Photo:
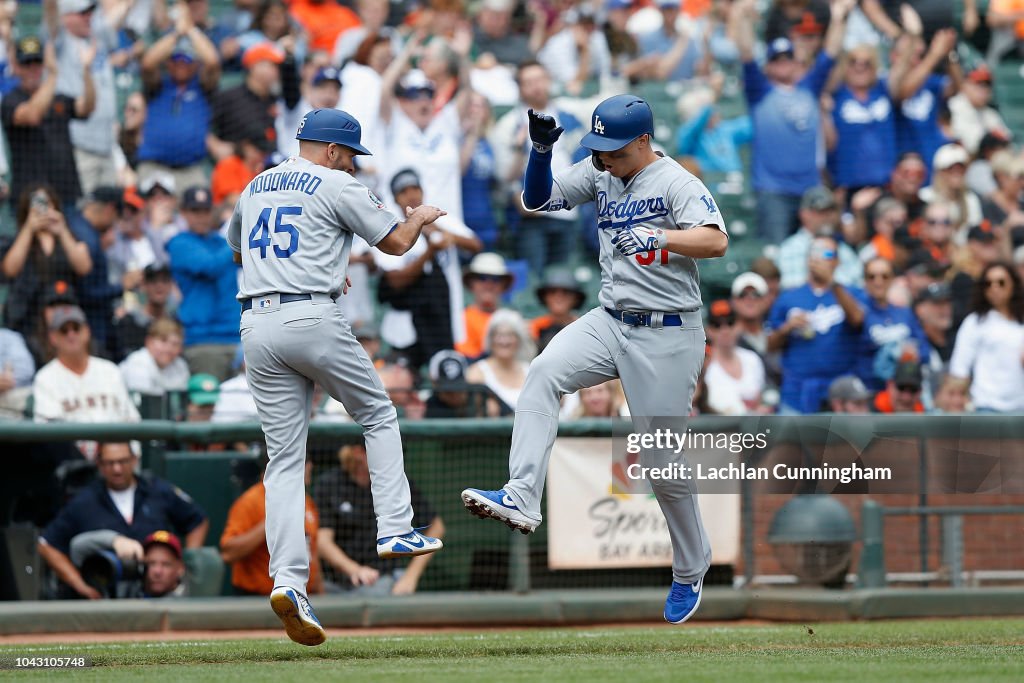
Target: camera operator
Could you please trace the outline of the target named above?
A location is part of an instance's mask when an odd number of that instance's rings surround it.
[[[75,597],[67,594],[66,587],[82,598],[98,599],[104,596],[84,580],[80,569],[69,556],[73,540],[82,533],[107,530],[144,544],[154,532],[170,528],[185,539],[184,547],[191,548],[203,545],[209,524],[206,515],[183,491],[164,480],[137,476],[135,472],[138,460],[126,443],[103,443],[99,445],[96,462],[101,478],[81,490],[60,512],[41,534],[38,546],[40,554],[64,585],[58,591],[60,597]]]
[[[148,536],[143,543],[109,530],[98,530],[80,534],[71,541],[70,559],[79,570],[84,582],[105,598],[146,598],[185,597],[187,593],[182,546],[177,536],[165,530],[156,531]]]

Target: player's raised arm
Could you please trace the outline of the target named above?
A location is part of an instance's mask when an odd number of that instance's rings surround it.
[[[529,132],[533,147],[530,152],[524,179],[523,204],[529,210],[535,210],[544,206],[550,200],[553,182],[551,166],[552,158],[551,149],[564,129],[556,123],[553,117],[535,112],[528,109]]]
[[[431,224],[439,218],[448,214],[444,210],[428,205],[422,205],[414,209],[406,207],[407,219],[403,222],[399,222],[392,231],[379,242],[375,246],[385,253],[392,255],[403,255],[417,242],[423,227]]]

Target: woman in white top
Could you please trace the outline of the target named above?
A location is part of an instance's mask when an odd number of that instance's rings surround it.
[[[535,355],[535,345],[529,334],[525,321],[518,312],[507,309],[500,309],[492,315],[488,324],[484,344],[485,358],[471,365],[466,372],[467,382],[486,385],[501,402],[500,414],[509,415],[513,413],[526,378],[529,363]]]
[[[970,398],[977,412],[1018,414],[1024,412],[1024,294],[1020,277],[1010,263],[997,262],[987,265],[975,285],[972,311],[964,320],[957,333],[948,374],[961,379],[964,384],[970,383]]]
[[[713,414],[734,415],[768,412],[762,404],[761,397],[765,382],[764,364],[755,352],[737,346],[740,329],[730,303],[726,299],[713,302],[709,312],[707,335],[712,349],[705,376],[708,393],[708,404]]]

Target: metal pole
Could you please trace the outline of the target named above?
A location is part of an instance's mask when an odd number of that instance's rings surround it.
[[[529,540],[527,536],[518,532],[511,532],[509,543],[509,590],[519,593],[530,592],[530,563]]]
[[[928,496],[927,492],[928,484],[927,451],[925,436],[919,436],[918,440],[919,460],[919,483],[918,506],[927,508]],[[929,517],[923,514],[919,518],[919,536],[920,570],[923,574],[928,571],[929,538],[928,532],[929,528]],[[927,587],[929,581],[923,580],[921,585]]]
[[[881,588],[886,586],[886,578],[884,552],[884,512],[882,506],[874,500],[868,499],[862,503],[861,520],[862,552],[858,574],[858,584],[864,588]]]
[[[943,551],[943,562],[950,573],[951,587],[962,587],[964,583],[963,578],[963,553],[964,549],[963,538],[963,517],[959,515],[944,515],[941,520]]]

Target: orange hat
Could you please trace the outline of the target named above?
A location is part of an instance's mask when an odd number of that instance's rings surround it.
[[[988,66],[981,63],[968,73],[967,80],[977,83],[984,83],[991,84],[992,80],[992,74]]]
[[[258,62],[266,60],[277,64],[281,64],[285,58],[284,52],[274,44],[269,42],[263,42],[248,48],[244,53],[242,59],[242,64],[244,68],[249,69]]]
[[[139,195],[133,185],[125,188],[123,195],[123,203],[128,206],[132,206],[136,209],[141,210],[145,207],[145,202]]]
[[[812,12],[808,11],[803,13],[800,22],[792,26],[791,30],[798,35],[814,35],[823,34],[827,28],[817,20],[815,16]]]

